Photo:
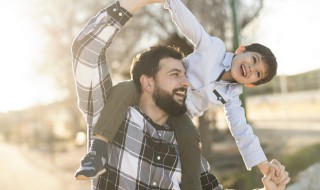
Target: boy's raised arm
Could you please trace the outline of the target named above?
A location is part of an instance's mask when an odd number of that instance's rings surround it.
[[[167,0],[164,6],[165,8],[169,10],[173,21],[179,29],[192,44],[198,49],[207,48],[210,44],[210,40],[206,40],[212,37],[204,30],[202,26],[195,17],[189,9],[179,0]]]
[[[148,4],[164,2],[166,0],[119,0],[119,2],[121,6],[122,7],[132,14],[136,13],[138,11],[146,5]]]

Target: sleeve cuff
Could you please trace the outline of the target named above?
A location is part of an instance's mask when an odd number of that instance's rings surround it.
[[[112,4],[108,7],[106,9],[107,14],[113,18],[122,25],[122,26],[126,24],[126,23],[133,15],[127,11],[127,10],[120,6],[120,5],[119,1],[116,1],[116,2]]]
[[[250,171],[252,167],[253,167],[264,161],[268,160],[267,159],[263,151],[261,150],[262,151],[258,151],[251,155],[246,157],[244,157],[244,161],[247,169],[248,170]]]

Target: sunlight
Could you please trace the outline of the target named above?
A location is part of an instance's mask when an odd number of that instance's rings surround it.
[[[44,45],[43,38],[41,38],[41,32],[37,30],[34,22],[26,10],[27,6],[31,6],[30,1],[12,0],[10,1],[1,1],[0,16],[2,27],[0,34],[2,38],[0,50],[1,54],[1,64],[0,79],[1,83],[0,104],[0,112],[12,110],[17,110],[25,108],[38,103],[43,103],[49,101],[53,98],[52,95],[48,97],[48,95],[53,94],[47,79],[42,78],[40,79],[35,73],[36,62],[41,59],[41,49]]]

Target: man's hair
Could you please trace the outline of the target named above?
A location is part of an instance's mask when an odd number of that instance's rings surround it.
[[[266,83],[270,81],[274,78],[277,73],[277,62],[276,58],[270,49],[265,46],[258,43],[253,43],[253,44],[245,46],[246,50],[245,51],[251,52],[255,52],[261,54],[262,58],[262,60],[266,63],[267,67],[267,74],[263,79],[259,80],[253,84],[257,86],[258,85]]]
[[[140,92],[142,91],[141,87],[140,78],[142,75],[146,75],[154,78],[159,70],[159,63],[161,59],[168,58],[173,58],[179,60],[181,60],[184,56],[184,55],[178,48],[171,46],[160,44],[159,44],[148,49],[137,55],[133,60],[131,65],[131,69],[130,73],[133,80],[137,87]]]

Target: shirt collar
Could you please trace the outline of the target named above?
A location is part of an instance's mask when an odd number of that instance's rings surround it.
[[[225,72],[231,69],[231,66],[232,60],[234,56],[234,54],[230,52],[226,52],[224,59],[222,63],[224,68],[222,72],[220,74],[216,81],[220,81],[222,77]]]
[[[233,57],[234,57],[234,53],[228,52],[226,52],[225,57],[223,61],[223,66],[224,66],[226,70],[230,70]]]

